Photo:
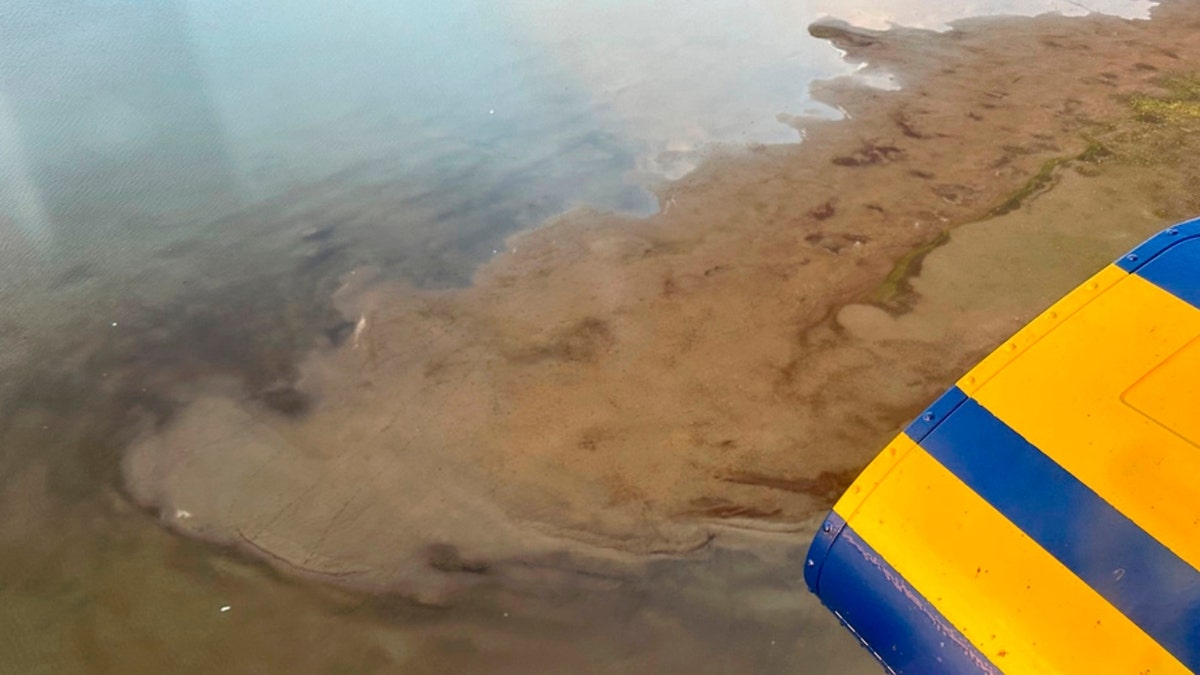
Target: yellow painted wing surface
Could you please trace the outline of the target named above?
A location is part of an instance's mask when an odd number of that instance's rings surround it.
[[[1200,669],[1200,225],[1200,218],[1163,231],[1074,290],[977,365],[884,449],[837,502],[811,545],[804,572],[809,586],[891,672],[1175,673]]]

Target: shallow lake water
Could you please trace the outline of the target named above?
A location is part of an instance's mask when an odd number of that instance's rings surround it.
[[[646,554],[606,566],[543,555],[534,564],[474,583],[450,597],[348,588],[287,573],[243,549],[206,543],[162,527],[163,513],[132,503],[120,471],[125,449],[138,434],[173,425],[194,391],[224,386],[283,416],[301,416],[315,403],[293,387],[304,354],[354,339],[356,331],[330,300],[347,272],[369,268],[395,283],[430,289],[465,288],[477,267],[506,250],[505,237],[575,208],[646,216],[669,208],[656,195],[714,155],[802,140],[795,119],[842,119],[843,112],[810,96],[812,82],[857,72],[830,42],[809,35],[809,24],[827,16],[878,29],[893,24],[941,29],[952,19],[993,14],[1081,13],[1078,3],[1032,0],[974,2],[933,10],[925,2],[802,2],[547,2],[359,3],[352,9],[316,1],[19,2],[0,7],[0,672],[875,672],[873,660],[807,593],[800,577],[808,525],[767,533],[730,527],[726,545],[687,555]],[[1150,3],[1105,2],[1086,9],[1144,18]],[[450,548],[433,565],[473,573]],[[864,80],[883,89],[905,83],[877,71]],[[880,335],[891,329],[860,321],[853,326]],[[939,277],[926,292],[955,284]]]

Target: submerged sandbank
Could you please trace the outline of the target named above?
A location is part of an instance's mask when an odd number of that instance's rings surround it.
[[[817,85],[819,98],[846,111],[842,122],[793,120],[805,133],[805,143],[727,152],[659,191],[663,211],[645,220],[577,210],[508,240],[507,250],[479,269],[468,288],[434,291],[374,278],[366,268],[347,277],[334,302],[354,329],[340,345],[314,348],[294,384],[313,404],[287,416],[217,379],[177,393],[188,404],[168,425],[148,427],[126,456],[124,474],[129,493],[178,531],[242,548],[286,568],[353,586],[393,589],[435,602],[456,587],[498,578],[566,551],[572,567],[600,570],[704,550],[735,527],[781,532],[781,539],[802,542],[807,521],[825,509],[884,440],[977,358],[1089,271],[1196,204],[1180,200],[1163,163],[1171,153],[1138,154],[1185,124],[1136,101],[1172,95],[1170,76],[1200,54],[1192,39],[1200,16],[1182,2],[1159,7],[1152,21],[1048,16],[964,21],[945,34],[899,28],[878,33],[827,22],[811,30],[845,50],[848,58],[896,74],[903,88],[885,92],[845,78]],[[1030,220],[1026,208],[1048,190],[1089,205],[1107,202],[1133,211],[1063,207]],[[972,248],[966,224],[1001,234]],[[1008,278],[1027,284],[1028,293],[989,292]]]

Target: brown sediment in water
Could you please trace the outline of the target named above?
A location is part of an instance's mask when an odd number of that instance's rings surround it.
[[[1100,17],[972,20],[942,34],[900,28],[880,33],[827,23],[812,29],[859,61],[896,72],[904,86],[899,92],[868,89],[848,78],[818,84],[815,93],[849,115],[839,122],[794,121],[806,131],[805,143],[728,152],[660,191],[662,213],[644,220],[578,210],[509,240],[507,250],[479,269],[470,288],[437,291],[373,280],[368,269],[352,274],[334,300],[354,328],[339,347],[318,350],[304,362],[297,387],[314,402],[305,414],[285,418],[217,381],[178,395],[193,401],[162,429],[148,430],[125,459],[129,493],[180,531],[246,548],[289,568],[350,584],[391,587],[436,599],[444,589],[504,575],[510,566],[568,548],[592,566],[620,565],[647,555],[694,552],[730,525],[787,531],[821,511],[892,433],[974,360],[1077,278],[1075,268],[989,244],[963,249],[956,226],[994,217],[971,228],[1010,223],[1038,252],[1047,229],[1022,220],[1029,201],[1066,180],[1079,200],[1104,185],[1118,205],[1125,176],[1104,178],[1097,147],[1125,148],[1122,166],[1135,166],[1138,143],[1170,136],[1153,124],[1191,123],[1178,104],[1165,74],[1184,69],[1200,54],[1200,16],[1186,3],[1162,5],[1149,22]],[[1200,205],[1178,199],[1141,209],[1139,218],[1074,258],[1081,275],[1168,218]],[[947,256],[963,250],[986,280],[1048,268],[1061,275],[1024,295],[990,296]],[[903,305],[895,305],[896,285],[919,272]],[[1062,241],[1093,241],[1086,227]]]

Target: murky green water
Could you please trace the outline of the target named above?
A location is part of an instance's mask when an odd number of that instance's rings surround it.
[[[351,8],[316,2],[16,2],[0,8],[0,616],[0,672],[663,672],[872,672],[874,664],[804,591],[798,563],[807,537],[754,537],[686,559],[653,559],[605,574],[541,562],[522,577],[482,584],[444,606],[387,595],[351,593],[282,577],[262,563],[171,535],[123,499],[117,468],[122,448],[139,424],[168,424],[188,383],[222,375],[281,413],[300,412],[308,402],[290,388],[297,357],[317,343],[342,341],[349,330],[327,301],[340,273],[366,263],[425,286],[462,285],[509,233],[577,205],[645,214],[658,208],[649,187],[687,172],[715,144],[795,142],[797,132],[775,119],[782,114],[838,115],[806,97],[811,80],[851,71],[832,47],[807,35],[807,23],[826,14],[877,24],[891,19],[933,25],[970,13],[1071,9],[1051,2],[985,3],[932,13],[914,3],[612,3],[360,3]]]

